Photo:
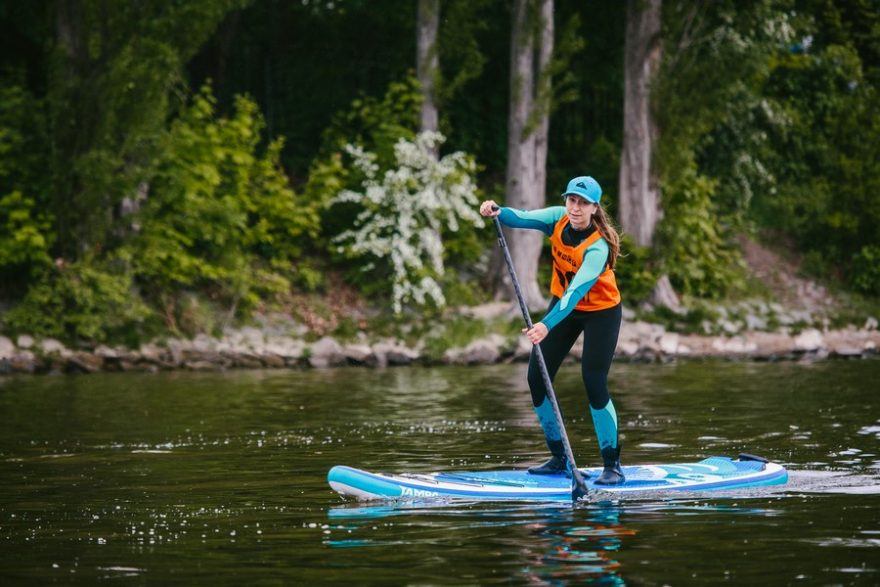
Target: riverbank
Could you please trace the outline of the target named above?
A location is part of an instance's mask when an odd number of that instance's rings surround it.
[[[488,332],[476,337],[465,345],[439,349],[423,340],[408,343],[396,338],[370,339],[364,331],[348,341],[328,336],[309,341],[307,329],[295,323],[283,320],[279,322],[266,321],[259,327],[228,328],[220,338],[201,334],[191,340],[172,338],[143,345],[136,349],[102,345],[89,349],[71,349],[55,339],[38,340],[24,334],[13,340],[0,334],[0,374],[29,373],[92,373],[102,371],[149,371],[172,370],[214,371],[232,369],[284,368],[299,369],[357,366],[376,368],[403,365],[434,365],[451,364],[480,365],[527,361],[531,347],[526,338],[516,334],[507,335]],[[661,362],[682,359],[711,359],[770,361],[811,361],[840,358],[849,359],[869,357],[880,353],[880,331],[876,320],[870,317],[862,327],[793,329],[785,327],[772,331],[746,330],[733,334],[685,334],[668,330],[663,325],[630,318],[623,322],[615,360],[634,362]],[[581,344],[576,344],[571,351],[571,360],[580,359]]]
[[[21,335],[11,338],[0,331],[0,374],[91,373],[102,371],[148,371],[173,370],[218,371],[233,369],[318,369],[345,366],[376,368],[401,365],[482,365],[528,361],[531,345],[520,333],[522,320],[518,305],[508,301],[446,309],[441,317],[426,318],[415,314],[404,317],[389,314],[340,282],[333,298],[303,295],[294,298],[283,313],[253,315],[250,327],[224,328],[218,337],[201,334],[192,339],[165,337],[135,348],[101,345],[90,348],[69,348],[57,340]],[[825,287],[802,276],[801,261],[789,252],[777,252],[743,236],[740,243],[752,281],[764,292],[749,299],[721,302],[692,300],[673,309],[643,303],[634,309],[625,305],[615,360],[622,362],[664,362],[676,360],[807,361],[868,358],[880,354],[879,306]],[[574,344],[570,359],[579,360],[582,344]]]

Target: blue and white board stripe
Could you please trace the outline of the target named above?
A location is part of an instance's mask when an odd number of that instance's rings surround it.
[[[331,487],[340,494],[364,500],[424,498],[457,498],[499,500],[571,500],[571,480],[564,475],[532,475],[523,470],[413,474],[374,473],[347,466],[335,466],[328,472],[328,481]],[[601,468],[582,469],[589,488],[610,492],[629,493],[644,491],[705,491],[723,489],[736,489],[783,484],[787,482],[788,473],[780,464],[750,460],[736,460],[726,457],[712,457],[695,463],[624,466],[625,484],[617,486],[595,486],[592,481],[601,472]]]

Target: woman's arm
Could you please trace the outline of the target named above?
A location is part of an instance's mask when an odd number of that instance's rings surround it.
[[[546,326],[548,330],[552,328],[565,318],[576,306],[579,301],[585,297],[590,289],[604,270],[608,259],[608,246],[605,240],[601,238],[585,251],[582,265],[563,294],[559,301],[541,321]]]
[[[557,206],[534,210],[518,210],[506,207],[501,208],[499,218],[501,223],[512,228],[518,228],[538,230],[549,236],[553,233],[554,228],[556,224],[565,214],[565,208],[561,206]]]
[[[500,207],[492,200],[486,200],[480,204],[480,214],[485,217],[498,217],[501,223],[512,228],[520,228],[538,230],[550,237],[558,220],[564,216],[566,211],[564,207],[558,206],[534,210],[521,210],[505,207]]]

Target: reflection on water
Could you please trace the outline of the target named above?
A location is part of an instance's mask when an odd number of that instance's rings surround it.
[[[716,515],[726,523],[732,523],[738,515],[751,519],[776,517],[784,514],[777,508],[734,505],[722,502],[701,503],[692,499],[678,498],[660,502],[632,499],[624,503],[607,502],[598,504],[573,506],[564,504],[512,504],[498,505],[466,501],[446,502],[409,500],[366,505],[355,503],[328,508],[324,544],[332,549],[394,548],[403,544],[424,544],[438,547],[438,528],[451,540],[479,533],[485,535],[490,528],[501,529],[510,541],[516,541],[520,563],[515,572],[518,581],[530,584],[574,584],[626,585],[625,569],[618,557],[621,551],[636,543],[638,520],[644,518],[697,518]],[[628,524],[621,519],[637,520]]]
[[[472,368],[239,372],[220,374],[166,373],[0,379],[0,576],[5,584],[89,584],[108,579],[126,582],[248,584],[626,584],[880,584],[877,553],[880,542],[880,422],[873,383],[880,378],[880,362],[862,361],[814,365],[709,363],[614,366],[611,383],[622,424],[624,464],[691,461],[715,454],[757,453],[782,463],[791,471],[788,485],[710,494],[594,496],[584,504],[347,503],[328,488],[325,473],[336,463],[399,472],[520,468],[543,459],[545,449],[525,387],[525,365]],[[599,465],[599,456],[577,367],[562,369],[556,386],[580,466]]]
[[[424,502],[412,503],[343,506],[331,507],[328,512],[330,536],[324,542],[331,548],[357,548],[395,545],[399,540],[377,540],[369,535],[375,530],[377,521],[392,518],[403,519],[410,529],[422,516],[430,516],[435,527],[440,519],[450,532],[466,533],[500,527],[505,533],[522,537],[518,550],[523,561],[519,572],[527,582],[588,581],[604,585],[625,584],[618,574],[621,564],[614,558],[625,537],[635,536],[636,530],[626,528],[620,523],[618,506],[610,504],[586,507],[573,507],[566,505],[510,505],[495,507],[478,504],[441,505]],[[332,538],[337,534],[343,534],[344,538]],[[431,533],[430,543],[436,540]]]
[[[625,583],[619,575],[621,565],[615,557],[625,537],[636,535],[634,530],[625,528],[621,525],[617,508],[613,506],[586,509],[587,516],[577,515],[585,511],[576,509],[558,509],[550,511],[543,519],[536,519],[529,527],[532,543],[539,547],[525,553],[524,575],[534,582],[541,583],[562,581],[573,584],[582,584],[588,581],[603,585],[621,585]]]

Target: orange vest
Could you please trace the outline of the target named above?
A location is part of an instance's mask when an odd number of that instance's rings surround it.
[[[550,290],[552,294],[558,298],[562,296],[582,264],[584,255],[587,249],[601,237],[598,229],[577,246],[569,246],[564,243],[562,237],[563,231],[569,223],[569,216],[564,216],[556,225],[550,238],[552,246],[553,272]],[[575,310],[582,311],[595,311],[610,308],[620,303],[621,299],[613,270],[606,264],[605,269],[599,276],[597,280],[587,293],[585,297],[578,301]]]

